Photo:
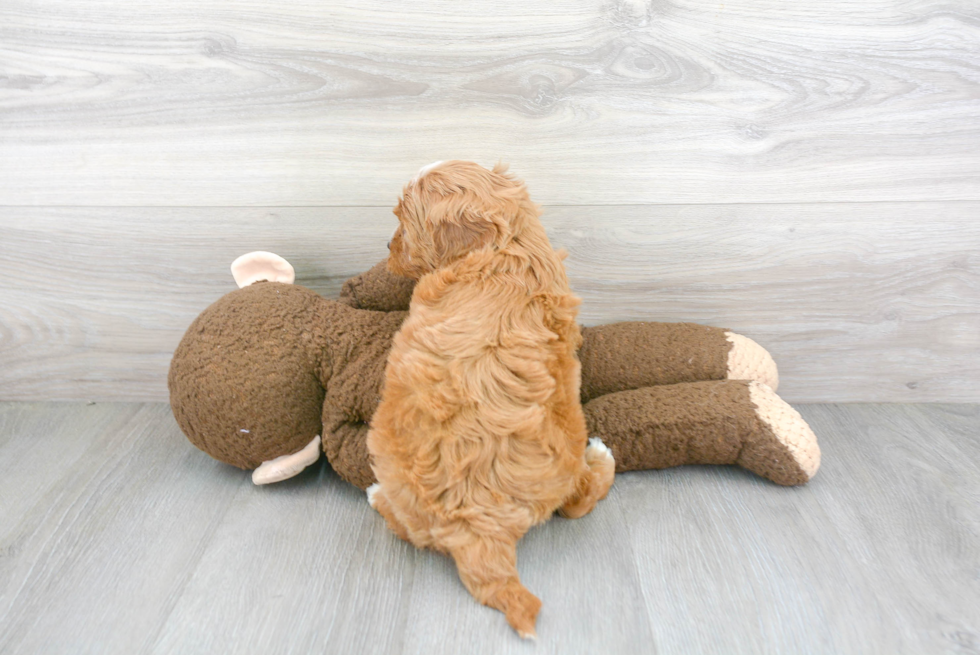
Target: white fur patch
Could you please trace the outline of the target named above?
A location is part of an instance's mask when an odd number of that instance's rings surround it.
[[[609,452],[609,449],[605,445],[600,438],[596,437],[589,438],[589,448],[593,449],[601,453]]]
[[[420,179],[428,173],[443,163],[444,163],[444,160],[439,160],[421,168],[417,174],[415,178],[416,181]]]
[[[589,444],[587,448],[587,453],[593,453],[601,457],[609,459],[614,459],[611,450],[602,442],[600,438],[593,437],[589,439]]]
[[[380,488],[379,483],[374,483],[368,487],[366,491],[367,497],[369,504],[372,508],[376,507],[375,497],[378,492]]]

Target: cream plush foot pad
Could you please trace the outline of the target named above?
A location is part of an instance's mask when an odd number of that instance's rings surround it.
[[[807,479],[811,479],[820,467],[821,455],[815,434],[797,411],[779,397],[766,385],[752,380],[749,384],[750,401],[756,406],[759,419],[769,427],[777,439],[789,452]]]
[[[231,265],[231,270],[236,283],[240,289],[259,281],[281,282],[287,284],[292,284],[295,280],[295,273],[293,267],[283,258],[271,252],[255,251],[238,257]]]
[[[281,456],[263,463],[253,471],[252,478],[254,484],[261,485],[277,482],[293,477],[318,460],[320,452],[321,437],[318,435],[303,449],[293,454]]]
[[[754,341],[742,335],[725,331],[725,337],[733,345],[728,353],[727,366],[727,379],[740,380],[753,380],[763,383],[775,391],[778,387],[779,381],[777,367],[772,357],[767,351]]]

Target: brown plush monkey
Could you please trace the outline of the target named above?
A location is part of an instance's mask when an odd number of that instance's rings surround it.
[[[339,301],[328,300],[294,282],[292,267],[276,254],[257,252],[239,258],[231,267],[240,288],[217,300],[192,323],[174,354],[168,379],[173,413],[190,442],[216,459],[252,472],[257,485],[287,479],[318,459],[321,446],[340,477],[365,490],[374,480],[365,443],[369,422],[378,403],[387,352],[407,312],[414,282],[388,274],[383,263],[345,283]],[[781,485],[805,484],[817,471],[821,459],[816,437],[799,414],[774,393],[778,380],[775,364],[767,352],[751,340],[723,329],[684,323],[627,322],[582,329],[582,400],[590,437],[599,437],[613,451],[618,471],[665,468],[685,464],[736,464]]]

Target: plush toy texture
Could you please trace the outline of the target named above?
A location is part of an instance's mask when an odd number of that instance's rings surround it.
[[[385,259],[366,272],[351,278],[345,282],[340,293],[339,302],[354,308],[379,311],[408,311],[415,284],[413,279],[393,275],[387,269]]]
[[[168,379],[172,409],[179,425],[194,445],[218,460],[250,470],[273,458],[302,449],[314,436],[323,434],[323,448],[340,471],[359,470],[368,460],[365,446],[348,438],[347,424],[364,425],[370,420],[379,398],[386,355],[406,313],[357,310],[322,297],[302,286],[263,281],[227,294],[204,311],[189,328],[174,354]],[[366,487],[372,480],[359,480],[359,486]]]
[[[317,295],[303,287],[287,284],[260,282],[222,297],[195,320],[175,352],[168,379],[173,411],[179,425],[194,445],[222,461],[241,468],[253,468],[279,454],[299,450],[321,431],[320,413],[325,393],[319,378],[309,373],[322,367],[327,354],[311,346],[310,334],[325,320],[326,308]]]
[[[660,469],[689,464],[736,464],[781,485],[798,485],[807,482],[819,466],[819,452],[802,417],[766,386],[756,381],[736,380],[720,380],[655,386],[610,393],[588,402],[584,408],[590,434],[615,434],[620,436],[611,447],[620,470]],[[786,419],[781,423],[760,412],[756,402],[766,407],[775,406]],[[656,413],[641,410],[656,407]]]
[[[364,490],[374,481],[365,442],[370,421],[379,402],[387,354],[411,299],[413,282],[389,274],[382,263],[345,283],[339,300],[328,300],[298,285],[260,281],[223,296],[194,321],[175,352],[168,379],[173,413],[190,442],[216,459],[244,469],[254,469],[280,457],[301,451],[319,434],[329,462],[341,477]],[[736,464],[783,486],[806,483],[819,469],[820,453],[815,436],[800,415],[764,383],[779,381],[772,358],[753,341],[725,330],[693,324],[632,322],[582,328],[582,401],[590,436],[598,436],[613,452],[618,472],[695,464]],[[279,262],[269,264],[269,280],[281,275]]]

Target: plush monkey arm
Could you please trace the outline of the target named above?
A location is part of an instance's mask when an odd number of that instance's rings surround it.
[[[755,381],[726,380],[699,382],[647,387],[604,395],[585,404],[584,409],[590,436],[599,437],[613,451],[618,471],[658,469],[687,464],[736,464],[781,485],[796,485],[805,483],[815,474],[820,464],[820,450],[815,436],[798,412],[779,398],[768,386]]]
[[[339,302],[354,308],[382,311],[403,311],[408,310],[415,282],[408,278],[394,275],[387,270],[385,259],[367,271],[347,280],[342,287]]]

